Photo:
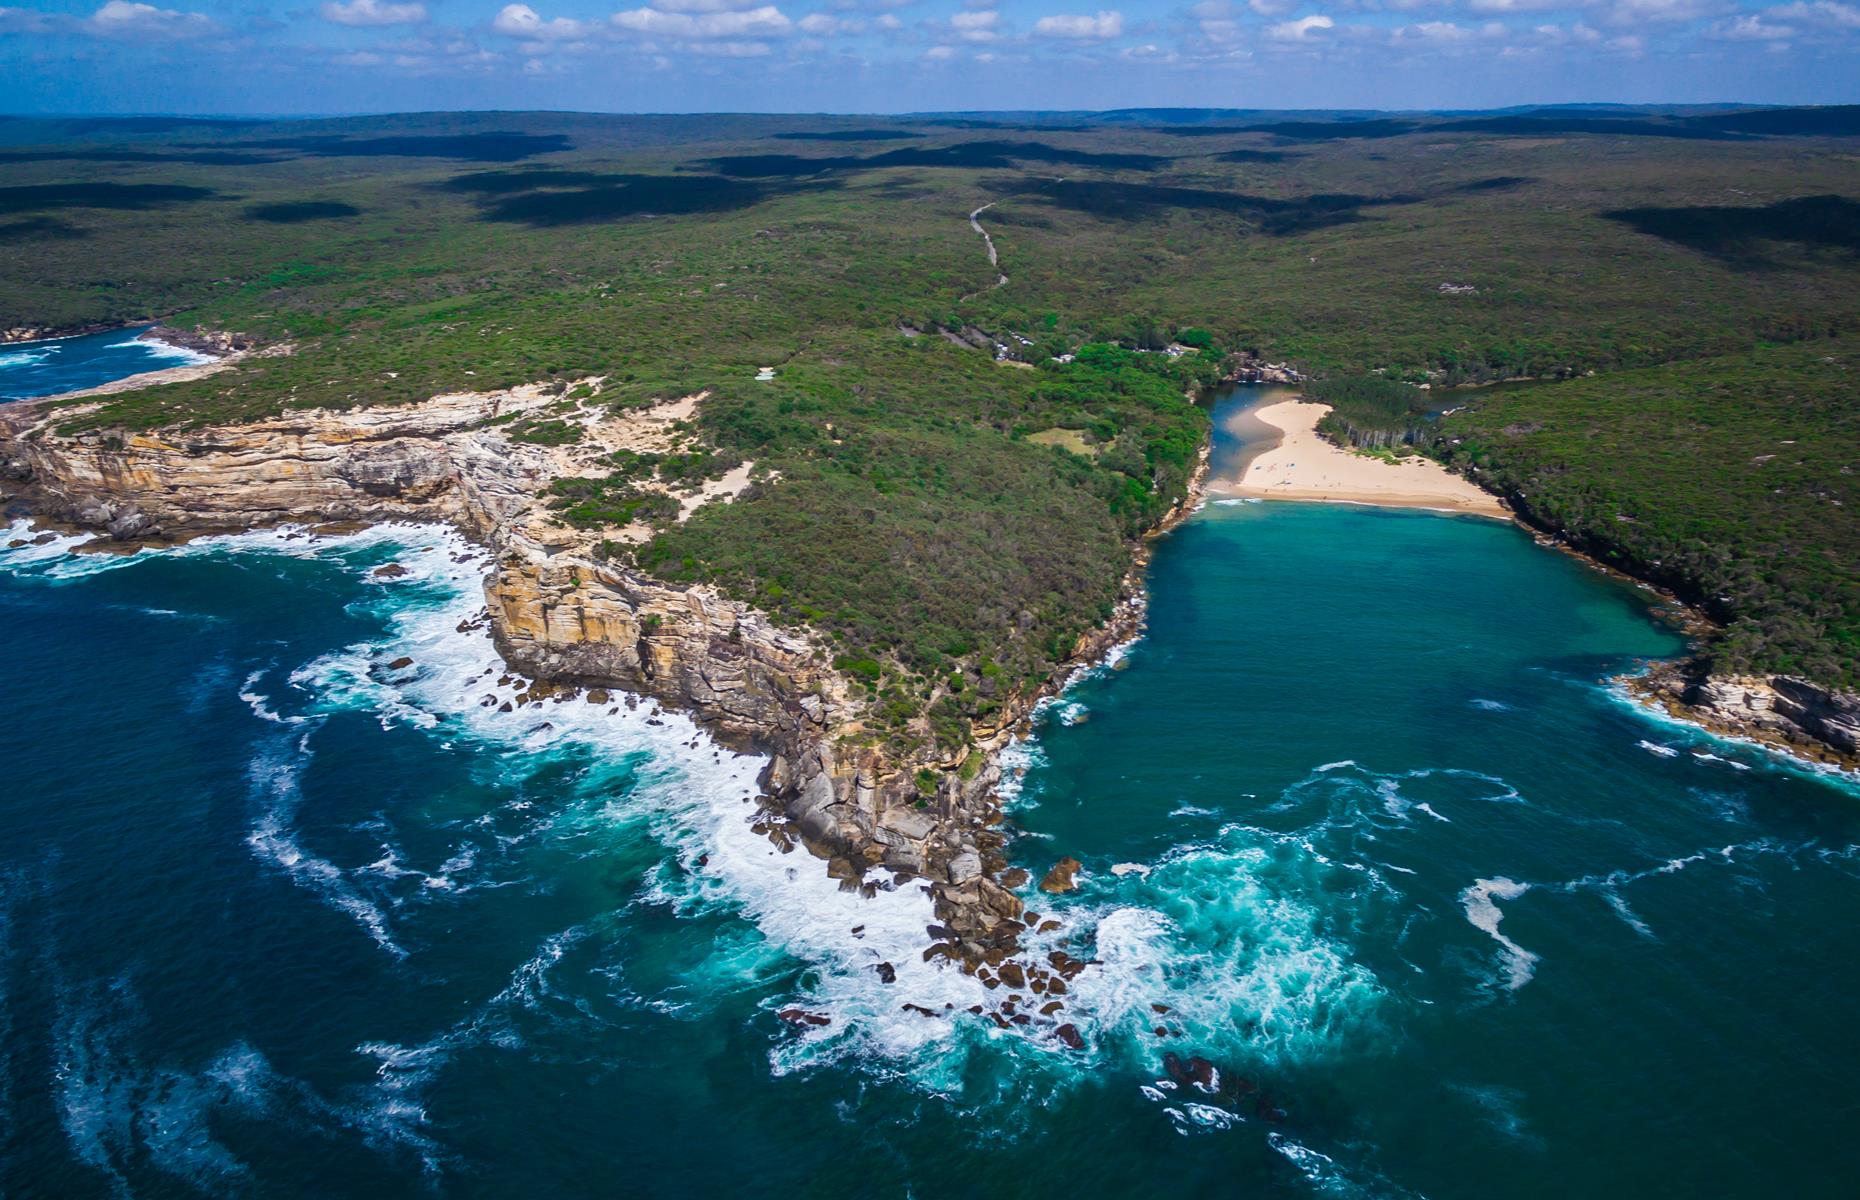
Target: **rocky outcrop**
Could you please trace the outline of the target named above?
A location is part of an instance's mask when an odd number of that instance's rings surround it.
[[[512,442],[503,420],[556,404],[558,393],[539,387],[437,397],[420,405],[295,413],[266,421],[188,431],[58,434],[55,425],[83,410],[26,401],[0,408],[0,465],[33,512],[133,540],[169,539],[290,522],[354,522],[405,519],[450,521],[492,548],[495,566],[484,584],[490,629],[512,667],[550,683],[627,689],[691,711],[724,738],[768,753],[763,808],[778,839],[798,838],[849,886],[873,888],[866,872],[879,865],[930,884],[946,952],[970,969],[1013,953],[1023,906],[994,876],[1006,865],[993,790],[1000,779],[993,754],[1010,738],[1012,721],[984,734],[979,769],[889,758],[862,735],[862,703],[823,645],[710,588],[672,586],[606,556],[598,536],[559,524],[537,499],[550,480],[585,468],[563,449]],[[604,421],[596,455],[623,433]],[[1017,721],[1039,697],[1023,696],[1010,706]],[[1081,653],[1098,654],[1109,631],[1081,644]]]
[[[1625,681],[1630,692],[1676,716],[1716,732],[1752,739],[1809,759],[1851,769],[1860,769],[1860,693],[1845,692],[1789,676],[1711,676],[1688,664],[1676,664]]]
[[[129,538],[147,539],[251,528],[293,520],[324,521],[403,519],[448,520],[483,538],[528,505],[548,468],[540,449],[514,446],[486,422],[541,406],[551,398],[539,388],[446,396],[418,405],[337,412],[315,410],[245,425],[147,433],[88,432],[60,437],[53,426],[83,411],[21,401],[0,408],[0,463],[9,478],[25,486],[36,512]]]
[[[1223,384],[1252,383],[1269,383],[1290,384],[1302,382],[1306,379],[1305,375],[1289,364],[1266,362],[1250,351],[1242,351],[1230,356],[1223,366]]]

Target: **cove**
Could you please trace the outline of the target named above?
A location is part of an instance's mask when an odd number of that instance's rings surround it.
[[[1841,1101],[1860,1038],[1847,1019],[1860,821],[1845,785],[1628,710],[1601,683],[1639,656],[1673,654],[1678,640],[1647,617],[1644,596],[1495,522],[1356,508],[1260,503],[1210,506],[1156,545],[1148,634],[1050,706],[1015,752],[1014,858],[1037,875],[1064,853],[1085,862],[1078,894],[1026,899],[1064,924],[1032,944],[1092,961],[1062,998],[1084,1050],[969,1017],[994,990],[921,962],[924,905],[905,887],[868,902],[833,888],[821,862],[751,834],[757,760],[714,745],[680,715],[615,698],[518,707],[478,616],[484,554],[446,530],[391,526],[336,537],[277,530],[122,558],[14,525],[0,537],[0,1032],[0,1192],[23,1195],[438,1195],[1305,1196],[1824,1195],[1856,1165]],[[1163,1053],[1206,1056],[1222,1074],[1208,1093],[1169,1077]],[[798,1030],[779,1014],[798,1005],[832,1019]]]
[[[103,331],[72,337],[0,344],[0,401],[46,396],[95,387],[137,374],[213,361],[208,355],[158,341],[138,337],[146,326]]]

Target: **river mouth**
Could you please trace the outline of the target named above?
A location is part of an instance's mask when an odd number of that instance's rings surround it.
[[[1206,482],[1208,486],[1239,484],[1248,466],[1257,455],[1278,445],[1283,435],[1279,429],[1259,419],[1257,409],[1301,395],[1297,387],[1277,384],[1239,384],[1225,388],[1215,394],[1208,404],[1213,433]]]

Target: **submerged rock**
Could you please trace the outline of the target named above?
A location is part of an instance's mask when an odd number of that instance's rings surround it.
[[[782,1009],[778,1014],[779,1018],[798,1028],[824,1026],[831,1023],[831,1017],[826,1014],[812,1012],[799,1008]]]
[[[1068,856],[1059,860],[1041,881],[1040,887],[1043,892],[1060,895],[1077,889],[1076,875],[1082,868],[1082,863],[1076,859]]]
[[[1085,1046],[1083,1039],[1074,1025],[1067,1023],[1059,1026],[1055,1031],[1055,1036],[1070,1049],[1077,1050],[1083,1050]]]

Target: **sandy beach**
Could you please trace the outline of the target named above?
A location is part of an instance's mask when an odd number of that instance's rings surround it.
[[[1362,503],[1381,506],[1423,508],[1508,519],[1510,515],[1497,498],[1431,460],[1417,456],[1396,464],[1341,449],[1319,436],[1314,428],[1330,407],[1294,398],[1252,410],[1258,420],[1283,432],[1280,444],[1253,457],[1238,482],[1222,481],[1211,484],[1209,490],[1222,494],[1275,499]]]

